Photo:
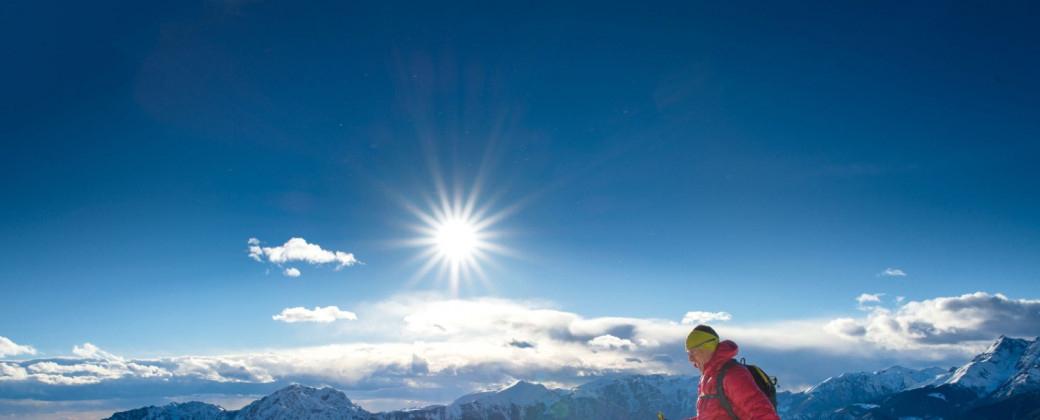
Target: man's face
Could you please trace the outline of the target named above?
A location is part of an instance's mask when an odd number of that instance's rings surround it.
[[[704,366],[711,358],[714,354],[714,350],[706,350],[702,348],[696,348],[687,351],[690,362],[694,363],[695,367],[703,372]]]

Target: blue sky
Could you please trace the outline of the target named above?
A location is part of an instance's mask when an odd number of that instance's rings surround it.
[[[722,4],[449,4],[210,1],[167,4],[3,4],[0,144],[0,262],[4,265],[0,303],[0,408],[9,413],[87,410],[74,402],[118,400],[96,410],[161,403],[191,393],[262,395],[286,383],[332,384],[373,410],[449,401],[462,393],[523,379],[572,386],[581,374],[692,373],[679,345],[695,319],[706,320],[800,387],[855,369],[959,364],[1001,334],[1033,337],[1040,328],[1040,173],[1040,97],[1034,3]],[[481,221],[478,267],[455,276],[427,265],[436,251],[437,212],[444,203],[471,203]]]

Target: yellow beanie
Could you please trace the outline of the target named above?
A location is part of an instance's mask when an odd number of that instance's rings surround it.
[[[704,325],[698,325],[688,336],[686,342],[686,349],[689,350],[695,348],[699,348],[711,351],[715,350],[719,342],[719,336],[711,327]]]

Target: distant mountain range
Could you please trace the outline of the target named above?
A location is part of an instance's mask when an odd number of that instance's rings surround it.
[[[695,415],[697,376],[633,375],[619,378],[593,381],[572,390],[551,390],[539,384],[521,382],[501,391],[469,394],[445,406],[438,405],[419,409],[372,413],[351,402],[342,392],[329,387],[318,389],[297,385],[287,387],[237,410],[229,411],[215,405],[198,402],[174,403],[159,407],[152,406],[114,414],[111,420],[179,419],[212,420],[282,419],[286,420],[323,419],[377,420],[604,420],[653,419],[660,410],[668,419],[681,419]],[[878,371],[842,374],[799,393],[781,392],[778,396],[780,418],[789,420],[832,419],[958,419],[1040,419],[1040,337],[1031,341],[1002,336],[965,366],[952,369],[933,368],[917,370],[897,366]]]

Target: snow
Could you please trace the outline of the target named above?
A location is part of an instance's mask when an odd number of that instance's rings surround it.
[[[870,398],[914,388],[931,382],[939,375],[946,371],[939,368],[931,368],[919,370],[910,369],[900,366],[893,366],[883,370],[871,372],[846,373],[836,378],[829,378],[823,382],[805,391],[809,398],[833,398],[836,394],[847,396],[840,399],[849,400],[854,399],[853,394],[862,398]]]
[[[492,396],[497,393],[494,391],[484,391],[480,392],[477,392],[466,395],[457,399],[449,405],[462,405],[472,403],[476,401],[487,397]]]
[[[448,418],[460,418],[467,409],[477,410],[491,408],[507,409],[512,406],[523,407],[537,406],[541,403],[546,409],[559,400],[559,396],[542,385],[521,381],[506,389],[498,392],[481,392],[470,394],[458,399],[445,408],[445,413]]]
[[[367,420],[372,415],[353,403],[341,392],[330,387],[318,389],[297,385],[292,385],[242,408],[236,415],[235,419],[267,419],[276,418],[289,420],[296,419],[342,419]]]
[[[1040,360],[1040,337],[1032,342],[1022,339],[1018,339],[1002,336],[985,351],[976,356],[971,362],[939,378],[934,382],[934,386],[949,385],[957,385],[973,390],[979,397],[993,394],[1000,389],[1002,394],[1009,395],[1040,387],[1040,368],[1036,367]]]

